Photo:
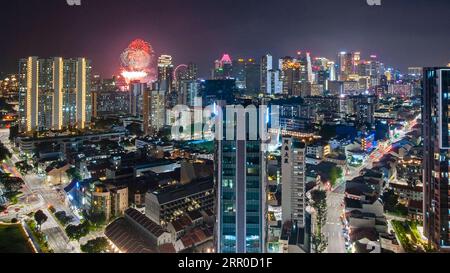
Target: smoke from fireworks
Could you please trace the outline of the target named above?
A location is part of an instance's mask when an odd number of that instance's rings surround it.
[[[142,82],[148,82],[154,80],[155,76],[155,70],[150,67],[154,59],[155,54],[153,49],[151,45],[143,40],[137,39],[130,43],[128,47],[123,52],[120,57],[122,65],[122,76],[129,82],[134,80],[138,80]]]

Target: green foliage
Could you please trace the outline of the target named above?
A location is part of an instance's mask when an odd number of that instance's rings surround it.
[[[84,211],[83,213],[83,217],[86,219],[89,226],[89,230],[94,231],[107,225],[107,221],[106,216],[104,213],[91,213],[89,214]]]
[[[64,211],[59,211],[54,214],[56,218],[61,224],[61,225],[65,226],[71,222],[73,218],[71,216],[67,216],[66,212]]]
[[[316,214],[316,228],[312,236],[312,242],[313,250],[317,253],[321,253],[325,251],[328,245],[328,239],[322,232],[323,227],[326,225],[327,219],[327,192],[322,190],[315,190],[311,192],[311,198],[312,206],[315,210]]]
[[[11,177],[10,175],[4,174],[0,174],[0,183],[2,183],[7,193],[16,193],[20,191],[25,184],[23,180],[21,178],[15,177]]]
[[[34,220],[29,220],[28,219],[27,224],[30,228],[32,232],[33,237],[34,237],[39,245],[40,248],[43,253],[51,253],[54,251],[49,247],[47,239],[45,234],[40,231],[40,229],[38,229],[37,224]]]
[[[12,155],[9,150],[5,147],[3,143],[0,142],[0,161],[6,160],[12,157]]]
[[[14,141],[15,138],[19,136],[19,126],[17,125],[13,125],[15,126],[11,126],[10,131],[9,139],[10,141]]]
[[[109,246],[108,241],[105,237],[98,237],[98,238],[91,240],[89,240],[86,244],[81,246],[81,250],[86,253],[105,253],[108,249]]]
[[[68,237],[72,240],[79,240],[89,234],[89,223],[86,221],[78,225],[68,225],[65,230]]]
[[[331,167],[330,174],[330,181],[332,186],[335,186],[338,180],[342,178],[343,174],[343,172],[342,168],[336,166],[332,168]]]
[[[382,199],[384,203],[384,208],[386,212],[402,217],[406,217],[408,214],[408,208],[399,202],[399,195],[395,194],[394,190],[391,189],[386,191],[383,194]]]
[[[15,164],[15,167],[23,174],[29,173],[29,172],[33,170],[33,166],[29,165],[26,161],[20,161]]]
[[[39,210],[35,213],[34,218],[36,222],[39,226],[39,227],[43,225],[41,224],[44,224],[48,219],[47,215],[41,210]]]
[[[71,167],[73,168],[68,169],[66,172],[70,180],[76,180],[81,181],[82,179],[81,175],[79,171],[76,167]]]
[[[434,250],[423,240],[417,227],[417,222],[406,221],[404,222],[393,220],[392,223],[393,228],[401,244],[406,252],[410,253],[414,253],[433,252]]]
[[[126,127],[126,128],[129,132],[131,135],[142,136],[143,134],[143,132],[140,124],[136,123],[131,123],[131,124]]]

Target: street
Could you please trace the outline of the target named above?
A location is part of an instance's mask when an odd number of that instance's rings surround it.
[[[369,169],[373,168],[373,163],[377,162],[386,154],[390,152],[391,149],[381,150],[377,147],[362,165],[358,167],[349,167],[349,170],[334,189],[328,193],[327,201],[328,207],[328,219],[326,224],[323,229],[324,235],[328,237],[328,243],[329,243],[327,251],[329,253],[346,253],[346,250],[344,234],[344,228],[341,217],[344,213],[345,181],[350,181],[359,176],[361,171],[365,169]],[[405,128],[398,133],[398,137],[394,139],[391,139],[391,142],[399,141],[405,137],[405,135],[412,130]],[[417,120],[418,116],[414,119]]]
[[[15,163],[20,161],[12,148],[9,138],[9,129],[0,130],[0,140],[10,151],[13,155],[10,160],[3,164],[2,168],[7,172],[12,174],[17,177],[21,177],[24,181],[25,185],[22,190],[23,195],[19,200],[18,204],[13,206],[8,207],[7,212],[0,215],[0,221],[11,221],[12,218],[23,219],[29,214],[38,210],[42,210],[47,215],[48,219],[42,226],[42,231],[47,237],[50,248],[56,253],[61,253],[80,252],[78,243],[69,241],[62,226],[58,223],[52,214],[48,210],[49,206],[53,206],[58,211],[65,211],[67,215],[73,217],[72,224],[79,224],[80,220],[72,211],[61,199],[57,192],[45,183],[44,179],[35,174],[28,174],[22,177],[15,167]]]

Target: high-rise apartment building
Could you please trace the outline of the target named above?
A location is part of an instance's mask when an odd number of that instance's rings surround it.
[[[298,141],[293,138],[283,138],[282,143],[282,149],[281,151],[282,157],[282,220],[284,224],[289,221],[294,223],[299,227],[304,227],[305,223],[306,193],[306,165],[305,160],[306,148],[305,144]]]
[[[92,112],[91,92],[90,87],[91,68],[90,61],[85,58],[69,59],[64,59],[60,57],[45,59],[37,57],[29,57],[19,61],[19,127],[21,132],[42,131],[53,129],[54,130],[61,130],[64,128],[74,127],[82,129],[88,126],[91,120]]]
[[[129,106],[129,114],[133,116],[139,117],[143,114],[142,109],[143,111],[143,98],[144,92],[147,88],[147,84],[136,81],[137,82],[132,82],[130,83],[129,92],[130,92],[129,99],[130,99]]]
[[[446,68],[425,68],[423,71],[423,106],[422,111],[423,127],[422,131],[424,147],[423,164],[424,206],[424,233],[433,247],[445,252],[450,252],[450,201],[449,197],[450,193],[449,171],[450,167],[450,114],[450,69]]]

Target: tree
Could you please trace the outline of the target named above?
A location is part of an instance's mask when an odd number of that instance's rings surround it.
[[[6,192],[10,192],[9,193],[13,192],[18,192],[23,187],[25,183],[24,182],[21,178],[16,177],[12,177],[8,175],[0,175],[0,181],[3,185],[5,188]]]
[[[26,161],[21,161],[16,163],[15,162],[15,167],[22,173],[27,173],[33,170],[33,166],[29,165]]]
[[[39,210],[35,213],[34,218],[40,228],[48,219],[47,215],[41,210]]]
[[[67,216],[66,212],[64,211],[60,211],[55,213],[55,216],[62,225],[65,226],[72,221],[73,218],[71,216]]]
[[[48,210],[52,213],[55,214],[56,210],[53,206],[49,206]]]
[[[66,233],[68,237],[72,240],[79,240],[83,237],[89,234],[89,225],[87,221],[86,221],[79,225],[68,225],[66,228]]]
[[[3,143],[0,142],[0,161],[7,160],[5,159],[11,158],[12,155],[9,150],[5,147]]]
[[[326,249],[328,245],[328,238],[323,235],[322,230],[326,224],[327,220],[327,195],[326,191],[320,190],[316,190],[311,192],[311,196],[312,206],[315,210],[316,214],[316,226],[312,236],[312,240],[313,250],[317,253],[323,253]]]
[[[14,125],[10,127],[10,132],[9,139],[10,141],[14,141],[17,136],[18,138],[19,134],[19,127],[18,125]]]
[[[100,227],[106,225],[107,223],[106,215],[103,213],[92,213],[88,215],[86,215],[86,219],[92,224],[92,226],[96,227]]]
[[[132,122],[134,123],[132,123],[126,127],[130,134],[138,136],[142,136],[143,134],[143,132],[140,124],[136,123]]]
[[[109,246],[108,241],[105,237],[98,237],[98,238],[91,240],[89,240],[86,244],[81,246],[81,250],[86,253],[105,253]]]
[[[334,166],[336,167],[331,168],[330,173],[330,181],[333,187],[334,186],[335,186],[339,178],[340,180],[341,176],[342,178],[343,172],[342,168],[338,167]]]
[[[82,179],[82,177],[79,171],[76,167],[71,167],[73,168],[68,169],[66,172],[70,180],[74,180],[81,181]]]

